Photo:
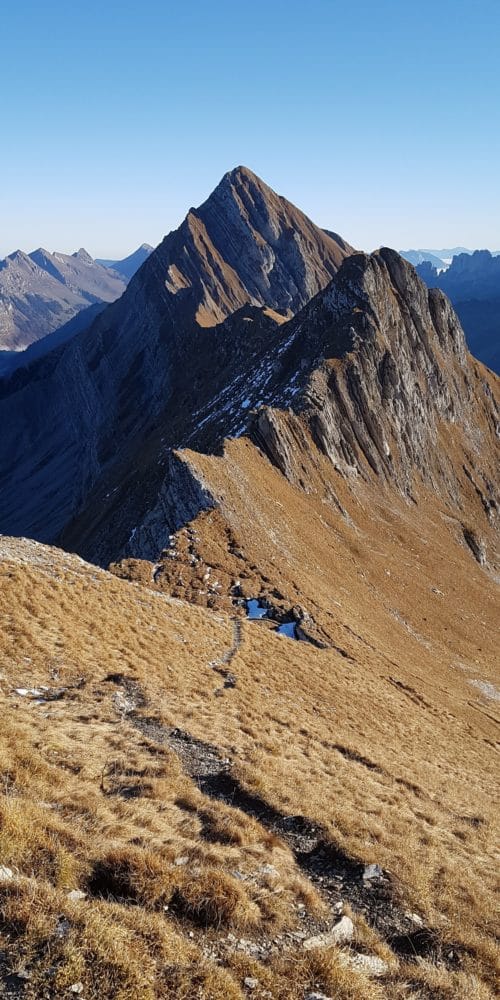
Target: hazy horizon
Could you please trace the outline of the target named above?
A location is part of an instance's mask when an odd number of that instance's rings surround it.
[[[91,0],[83,7],[69,7],[60,0],[41,6],[31,1],[3,12],[3,134],[8,138],[10,155],[3,158],[0,197],[0,257],[20,248],[29,252],[40,245],[66,253],[83,246],[94,256],[119,259],[146,241],[156,246],[165,234],[179,225],[190,206],[202,203],[226,171],[242,162],[326,229],[330,227],[359,249],[454,246],[499,249],[500,229],[498,108],[497,44],[500,33],[500,6],[492,0],[483,0],[480,10],[469,2],[423,2],[416,7],[389,0],[348,9],[336,0],[311,0],[306,10],[297,2],[253,3],[251,18],[225,0],[213,7],[196,0],[178,10],[154,0],[133,11]]]
[[[155,249],[170,230],[167,230],[157,243],[145,238],[133,246],[124,246],[120,252],[112,253],[99,249],[94,253],[92,248],[77,241],[72,245],[64,247],[56,246],[49,246],[45,243],[41,242],[35,246],[13,247],[3,253],[0,241],[0,260],[20,250],[28,255],[39,249],[43,249],[51,253],[61,253],[67,255],[75,254],[80,249],[85,249],[94,260],[122,260],[134,253],[142,244],[148,244]],[[386,242],[381,242],[376,245],[368,247],[359,246],[355,248],[363,252],[370,253],[383,246],[388,246],[398,251],[425,250],[430,253],[446,246],[446,241],[441,241],[435,247],[431,247],[429,243],[420,245],[410,243],[405,246],[392,246]],[[498,246],[470,246],[460,243],[455,246],[463,247],[469,251],[473,252],[477,250],[487,250],[493,253],[499,253]],[[326,230],[333,230],[333,226],[313,218],[314,222]],[[180,217],[177,225],[173,226],[174,230],[180,224],[191,206],[187,206],[184,215]],[[341,237],[348,239],[342,232]],[[500,247],[500,236],[498,242]]]
[[[126,248],[121,252],[113,254],[100,250],[94,253],[88,247],[81,244],[68,247],[52,247],[42,244],[38,246],[24,247],[15,247],[5,252],[0,252],[0,260],[20,250],[28,255],[41,248],[51,253],[61,253],[67,255],[74,254],[83,247],[94,260],[122,260],[134,253],[143,244],[149,244],[155,249],[157,245],[146,239],[134,246]],[[399,252],[420,251],[435,252],[441,247],[417,246],[413,244],[407,246],[391,247]],[[497,246],[482,246],[470,247],[464,249],[473,252],[479,250],[487,250],[495,255],[500,252]],[[377,246],[367,247],[355,247],[362,252],[371,253],[383,246],[391,246],[386,243],[381,243]],[[332,226],[325,225],[321,228],[332,231]]]

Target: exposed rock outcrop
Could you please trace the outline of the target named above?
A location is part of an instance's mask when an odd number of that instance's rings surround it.
[[[493,485],[499,413],[490,383],[468,355],[462,329],[448,299],[437,290],[428,291],[410,266],[392,250],[384,249],[370,256],[356,255],[347,260],[334,281],[297,317],[295,338],[319,359],[302,394],[294,399],[295,416],[262,409],[256,414],[251,433],[285,475],[293,477],[294,453],[304,452],[303,427],[305,423],[319,451],[329,458],[337,471],[346,476],[381,477],[411,497],[416,473],[441,496],[459,504],[463,468],[457,466],[457,455],[446,446],[452,439],[466,449],[489,505],[496,510],[498,502]]]
[[[208,510],[216,505],[216,500],[191,469],[189,463],[174,453],[169,453],[165,464],[164,475],[155,504],[137,527],[132,530],[128,545],[129,555],[152,560],[156,558],[160,550],[168,544],[169,535],[190,521],[203,510]]]

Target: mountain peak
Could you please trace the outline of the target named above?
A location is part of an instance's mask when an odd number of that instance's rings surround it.
[[[250,182],[269,189],[271,190],[260,177],[249,168],[243,165],[239,165],[225,173],[220,183],[228,182],[234,184],[246,183]]]
[[[333,277],[344,258],[353,252],[353,248],[316,226],[305,214],[270,188],[247,167],[238,166],[225,175],[201,207],[191,209],[178,232],[167,237],[157,252],[167,270],[166,287],[171,294],[188,293],[199,300],[194,316],[202,326],[214,326],[244,304],[267,306],[286,315],[297,312]]]
[[[14,251],[6,257],[6,261],[14,264],[18,263],[31,264],[30,256],[23,251],[19,249]]]
[[[247,168],[239,167],[229,173],[203,205],[191,211],[178,230],[169,234],[143,264],[121,300],[99,315],[90,329],[60,350],[50,427],[37,423],[38,415],[31,392],[19,397],[19,422],[30,426],[44,454],[50,449],[51,460],[40,466],[41,497],[32,478],[21,503],[11,506],[11,499],[4,491],[0,505],[1,525],[6,524],[54,538],[85,500],[87,494],[102,473],[139,432],[164,410],[179,373],[190,369],[192,355],[205,350],[211,363],[216,326],[245,306],[263,307],[289,318],[326,286],[352,248],[338,243],[289,202],[274,193]],[[30,434],[22,435],[12,422],[13,439],[0,441],[0,463],[12,464],[11,452],[17,452],[20,468],[24,460],[20,454]],[[79,408],[75,419],[65,411],[72,394],[89,402]],[[207,386],[224,377],[225,367],[208,379]],[[270,318],[253,325],[253,339]],[[63,394],[58,388],[62,370],[67,384]],[[71,456],[61,472],[60,452]],[[39,460],[32,446],[30,458],[34,466]],[[50,368],[53,362],[50,356],[40,360]],[[72,284],[77,259],[71,258]],[[277,324],[268,324],[272,338]],[[75,366],[75,357],[81,353],[81,360]]]
[[[85,248],[81,247],[78,251],[74,252],[71,256],[76,259],[77,259],[83,263],[94,264],[95,262],[91,255],[87,252]]]
[[[47,268],[47,264],[51,263],[54,255],[52,254],[43,247],[39,247],[28,255],[31,260],[40,267],[45,270]]]
[[[278,194],[261,178],[249,168],[243,165],[239,165],[226,173],[207,200],[219,200],[221,194],[225,196],[229,194],[238,200],[239,207],[249,199],[259,199],[264,203],[270,205],[282,203],[289,204],[282,196]]]

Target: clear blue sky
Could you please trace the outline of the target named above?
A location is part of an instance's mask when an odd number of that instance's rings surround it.
[[[500,249],[500,0],[252,0],[246,4],[233,0],[144,0],[135,4],[110,0],[4,0],[0,23],[1,59],[0,257],[18,247],[28,250],[38,246],[69,251],[83,245],[95,256],[121,256],[143,241],[155,244],[211,191],[225,171],[242,162],[306,211],[317,223],[336,230],[359,248],[462,245]]]

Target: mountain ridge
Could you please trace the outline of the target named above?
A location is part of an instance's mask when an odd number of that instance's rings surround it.
[[[180,228],[166,237],[131,280],[123,297],[104,311],[84,333],[1,384],[2,404],[8,430],[2,443],[2,468],[16,470],[3,475],[0,526],[47,540],[54,538],[85,498],[102,471],[118,458],[131,439],[156,421],[170,395],[177,369],[185,364],[195,333],[251,302],[276,310],[298,308],[309,300],[311,293],[326,283],[347,252],[296,209],[247,171],[227,173],[214,193],[194,214],[192,210]],[[255,247],[239,278],[233,266],[242,234]],[[242,221],[235,207],[238,202],[246,204]],[[33,493],[32,464],[36,466],[37,489]],[[31,456],[23,452],[23,443],[30,439]],[[219,210],[225,204],[227,216],[221,221]],[[43,424],[38,417],[49,401]],[[17,427],[26,428],[20,436]],[[67,457],[62,467],[61,454]]]
[[[150,245],[144,242],[134,251],[122,259],[115,260],[95,258],[97,263],[116,272],[122,276],[127,283],[139,268],[155,249]]]
[[[173,410],[167,410],[162,424],[149,440],[147,454],[139,443],[137,454],[130,456],[131,477],[108,480],[89,500],[89,509],[62,533],[61,543],[104,565],[118,553],[153,559],[167,543],[169,533],[203,509],[217,505],[205,482],[193,480],[178,448],[223,455],[224,439],[246,433],[292,483],[307,490],[310,477],[317,478],[315,467],[326,458],[322,488],[334,499],[339,479],[348,481],[355,493],[358,480],[378,485],[384,482],[414,502],[422,482],[448,505],[458,507],[470,492],[475,499],[475,516],[488,536],[500,506],[494,485],[498,409],[494,395],[498,388],[467,353],[463,331],[446,297],[437,291],[429,293],[411,268],[394,251],[382,250],[370,255],[353,255],[345,261],[334,280],[293,319],[280,325],[256,312],[252,317],[234,317],[219,327],[223,345],[211,344],[215,362],[228,376],[198,412],[188,396],[185,423],[175,426]],[[243,348],[226,347],[227,323],[247,326]],[[468,416],[471,407],[480,423],[483,446],[475,457],[477,429]],[[208,359],[202,352],[200,362],[201,378],[207,371]]]

